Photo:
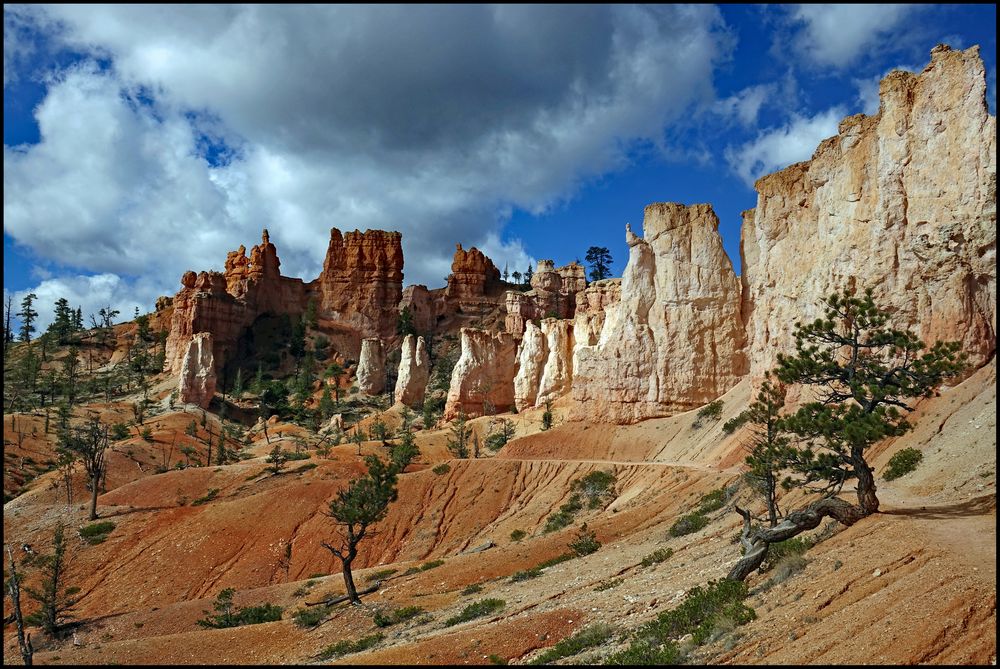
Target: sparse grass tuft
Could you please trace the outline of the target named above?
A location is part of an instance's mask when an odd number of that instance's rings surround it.
[[[582,630],[570,637],[564,639],[528,663],[532,665],[548,664],[557,660],[575,655],[585,650],[606,643],[614,634],[614,628],[604,623],[597,623]]]
[[[483,589],[480,584],[471,584],[462,590],[462,595],[470,595],[480,593]]]
[[[319,624],[329,613],[333,608],[329,606],[315,606],[296,610],[293,614],[292,618],[295,625],[302,628],[310,628]]]
[[[370,574],[366,577],[366,581],[372,583],[377,581],[382,580],[396,573],[397,573],[398,569],[392,568],[387,569],[379,570]]]
[[[672,526],[669,531],[670,536],[677,537],[693,533],[705,527],[709,521],[700,511],[683,516],[676,521]]]
[[[333,659],[347,654],[358,653],[373,647],[385,638],[381,632],[355,641],[343,640],[328,646],[321,650],[317,658],[322,661]]]
[[[673,554],[673,548],[660,548],[644,558],[641,562],[642,567],[646,567],[663,562],[670,558]]]
[[[192,506],[196,506],[205,504],[215,499],[220,491],[219,489],[210,489],[205,496],[196,499],[191,502]]]
[[[603,582],[602,582],[596,586],[593,590],[595,592],[601,592],[618,586],[624,583],[625,578],[618,578]]]
[[[375,613],[373,620],[374,624],[379,627],[388,627],[410,619],[424,613],[424,608],[416,606],[410,606],[397,609],[390,612],[385,612],[379,611]]]
[[[466,606],[461,613],[449,619],[444,623],[446,627],[452,626],[457,624],[492,614],[503,609],[507,603],[503,600],[494,598],[488,598]]]
[[[443,565],[446,562],[442,559],[437,559],[420,565],[419,570],[422,571],[426,571]]]
[[[79,536],[92,546],[104,542],[115,527],[115,523],[108,521],[102,521],[80,528],[78,531]]]

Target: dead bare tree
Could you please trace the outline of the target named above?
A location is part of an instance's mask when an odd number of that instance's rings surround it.
[[[10,566],[10,576],[7,581],[6,586],[13,605],[13,613],[17,636],[19,649],[25,666],[33,666],[33,648],[30,634],[25,634],[25,630],[20,601],[20,577],[17,572],[16,565],[9,545],[5,544],[5,548]]]

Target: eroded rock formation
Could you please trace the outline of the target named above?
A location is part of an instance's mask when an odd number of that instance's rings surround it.
[[[573,322],[569,320],[549,318],[542,321],[541,329],[546,338],[547,357],[539,383],[538,395],[535,405],[541,405],[570,391],[573,373],[573,352],[574,348],[573,331]]]
[[[364,394],[371,395],[377,395],[385,390],[386,382],[385,351],[381,340],[377,338],[367,338],[362,341],[360,357],[357,370],[358,389]]]
[[[529,320],[525,327],[518,353],[518,371],[513,380],[516,408],[520,411],[533,407],[538,397],[538,391],[542,375],[548,355],[546,338],[539,327]]]
[[[189,342],[182,361],[178,389],[179,402],[184,403],[195,404],[202,408],[208,408],[216,389],[216,376],[212,345],[212,334],[208,332],[201,332],[194,335]]]
[[[474,247],[464,251],[461,244],[457,244],[452,265],[452,271],[447,280],[447,287],[445,294],[447,301],[460,304],[467,303],[474,305],[479,304],[484,297],[496,292],[501,288],[500,273],[492,261],[478,249]]]
[[[621,284],[621,301],[608,307],[598,344],[576,347],[572,395],[578,402],[574,416],[624,424],[708,403],[736,384],[746,369],[742,323],[740,319],[740,286],[718,235],[718,220],[709,205],[685,206],[673,203],[659,203],[646,206],[643,239],[626,229],[630,255]]]
[[[792,325],[821,315],[820,299],[844,287],[875,288],[878,304],[892,308],[897,323],[915,328],[925,340],[960,340],[976,366],[983,363],[995,353],[996,299],[996,118],[989,115],[985,103],[986,81],[977,46],[961,52],[940,45],[932,51],[930,64],[919,74],[897,71],[889,74],[880,84],[880,112],[874,116],[854,115],[841,121],[838,135],[821,142],[812,159],[757,180],[758,206],[744,216],[742,239],[744,302],[751,376],[758,378],[775,364],[777,353],[793,350]]]
[[[508,411],[514,404],[514,378],[517,372],[517,347],[515,339],[509,332],[494,333],[471,328],[461,328],[461,352],[452,374],[445,409],[445,419],[449,420],[457,415],[460,410],[471,416],[484,415],[484,407],[491,407],[497,412]]]
[[[395,402],[402,403],[415,408],[422,404],[430,372],[430,361],[423,336],[417,337],[411,334],[405,337],[402,344],[400,361],[394,395]]]
[[[506,315],[505,320],[505,329],[519,337],[524,331],[526,321],[533,320],[537,323],[546,318],[571,318],[575,315],[576,296],[586,288],[585,269],[575,262],[556,269],[552,260],[540,260],[531,279],[532,290],[526,292],[508,291],[505,296]]]

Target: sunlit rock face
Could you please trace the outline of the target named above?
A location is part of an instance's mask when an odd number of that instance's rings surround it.
[[[362,341],[361,352],[357,372],[357,379],[360,392],[367,395],[378,395],[385,390],[386,380],[385,351],[381,340],[377,338],[367,338]]]
[[[414,408],[419,407],[423,403],[430,372],[430,361],[423,337],[416,337],[412,334],[406,336],[403,341],[401,351],[401,356],[394,393],[395,402],[402,403]]]
[[[622,279],[619,300],[605,307],[605,316],[597,343],[575,345],[572,394],[577,403],[574,417],[617,423],[628,423],[698,406],[718,397],[738,382],[746,370],[743,327],[740,315],[741,287],[718,235],[718,219],[708,204],[686,206],[674,203],[656,203],[645,207],[644,237],[625,231],[631,254]],[[588,338],[586,321],[573,327]]]
[[[497,333],[471,328],[461,328],[461,352],[452,374],[445,409],[445,419],[454,418],[460,410],[471,416],[483,415],[488,408],[502,413],[515,405],[514,380],[518,369],[517,354],[517,343],[513,335],[505,332]]]
[[[895,324],[914,328],[925,341],[959,340],[976,366],[986,361],[995,353],[996,299],[996,119],[986,111],[984,68],[976,47],[961,52],[940,45],[932,51],[930,64],[919,75],[896,70],[881,81],[880,110],[876,116],[852,115],[841,122],[838,135],[821,143],[810,160],[757,180],[758,206],[743,216],[742,243],[744,298],[743,303],[751,374],[755,379],[774,366],[778,353],[794,350],[793,323],[822,316],[821,299],[843,288],[873,288],[877,303],[892,310]]]
[[[181,403],[194,404],[202,408],[208,408],[216,389],[216,377],[214,359],[212,351],[212,335],[208,332],[202,332],[194,335],[189,342],[180,369],[180,378],[178,388],[178,397]]]

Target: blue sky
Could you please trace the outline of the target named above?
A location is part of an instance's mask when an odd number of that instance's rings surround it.
[[[149,311],[157,295],[175,293],[184,270],[221,269],[227,250],[256,243],[264,226],[277,246],[284,274],[312,280],[320,270],[330,227],[403,231],[406,284],[443,285],[455,243],[482,248],[501,267],[521,270],[541,257],[562,264],[584,256],[589,245],[609,247],[619,276],[627,258],[623,225],[640,226],[645,205],[658,201],[713,204],[724,243],[738,273],[740,212],[756,205],[755,178],[809,157],[821,139],[835,134],[839,119],[858,112],[877,113],[878,80],[893,69],[921,70],[935,44],[982,48],[991,114],[996,112],[996,5],[620,6],[90,6],[4,6],[4,290],[18,301],[29,290],[39,295],[40,327],[48,325],[54,300],[62,295],[89,314],[108,304],[130,316],[135,305]]]

